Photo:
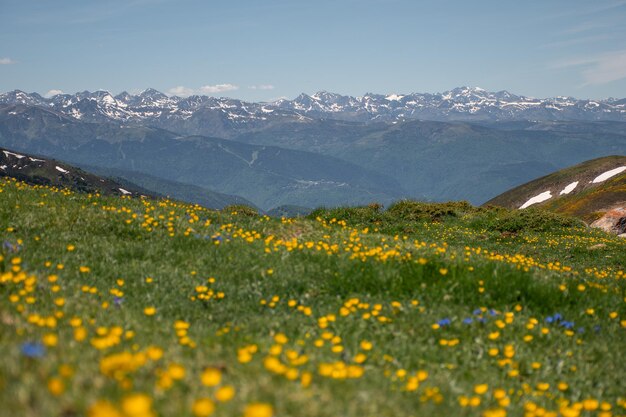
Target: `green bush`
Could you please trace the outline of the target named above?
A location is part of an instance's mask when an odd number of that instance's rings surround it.
[[[334,219],[338,221],[343,220],[349,224],[352,225],[366,224],[380,222],[382,219],[381,205],[377,204],[371,204],[367,206],[347,207],[342,207],[329,209],[323,208],[318,208],[311,212],[307,217],[310,219],[315,219],[320,218],[327,221]]]
[[[522,210],[510,210],[494,208],[489,208],[471,221],[472,226],[502,232],[517,233],[523,231],[545,232],[569,227],[584,226],[580,220],[547,211],[537,208],[529,208]]]
[[[387,211],[388,216],[407,221],[440,221],[447,217],[460,217],[465,214],[469,213],[473,213],[481,209],[472,206],[469,202],[461,201],[442,203],[432,203],[404,200],[391,205]]]

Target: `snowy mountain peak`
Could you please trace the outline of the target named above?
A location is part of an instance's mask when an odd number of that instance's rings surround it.
[[[490,92],[478,87],[457,87],[442,93],[381,94],[369,93],[359,97],[338,94],[326,91],[319,91],[310,96],[304,93],[292,100],[283,99],[270,103],[255,103],[234,99],[203,96],[169,97],[155,89],[149,88],[136,95],[123,92],[114,97],[107,91],[85,91],[72,94],[60,94],[50,98],[44,98],[35,93],[29,94],[17,89],[0,95],[0,105],[15,105],[40,106],[73,118],[85,121],[108,121],[139,124],[146,123],[167,128],[172,124],[192,118],[203,119],[202,125],[214,123],[218,120],[223,120],[230,126],[258,126],[275,120],[304,121],[315,119],[332,119],[363,122],[393,122],[416,119],[446,121],[450,120],[471,121],[552,120],[603,120],[626,121],[626,99],[594,100],[580,100],[570,97],[559,97],[540,99],[516,95],[506,91]]]

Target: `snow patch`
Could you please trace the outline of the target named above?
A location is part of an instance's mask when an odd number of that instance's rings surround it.
[[[56,170],[64,174],[66,174],[70,172],[70,171],[64,169],[58,166],[55,166]]]
[[[404,96],[402,95],[392,94],[387,96],[384,98],[388,101],[397,101],[401,100]]]
[[[11,152],[5,150],[5,151],[2,152],[8,157],[11,155],[19,159],[23,158],[26,156],[18,154]]]
[[[579,183],[579,181],[574,181],[576,182],[571,183],[564,188],[560,193],[559,195],[565,195],[570,193],[576,188]]]
[[[0,169],[6,170],[7,166],[8,165],[2,165],[1,167],[0,165]]]
[[[29,157],[30,161],[35,162],[45,162],[45,160]]]
[[[132,194],[132,193],[122,188],[118,188],[120,192],[122,192],[123,195],[127,195]]]
[[[626,171],[626,166],[616,168],[608,171],[598,176],[593,180],[592,179],[591,183],[599,183],[605,181],[610,178],[624,171]]]
[[[520,209],[524,209],[534,204],[539,203],[540,203],[549,199],[552,198],[551,192],[548,190],[530,199],[520,207]]]

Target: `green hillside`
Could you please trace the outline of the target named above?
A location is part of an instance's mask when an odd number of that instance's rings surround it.
[[[183,183],[168,180],[134,171],[123,170],[90,166],[85,166],[89,171],[113,178],[121,184],[136,184],[150,190],[157,190],[160,195],[186,202],[200,205],[206,208],[221,209],[229,205],[233,205],[242,204],[254,207],[253,203],[239,196],[220,193],[201,187]]]
[[[624,272],[626,240],[583,227],[577,220],[535,209],[476,208],[466,203],[430,204],[402,201],[384,210],[378,205],[315,211],[306,218],[276,219],[233,208],[220,212],[171,201],[82,194],[3,179],[0,183],[0,407],[0,416],[237,416],[254,417],[287,416],[616,416],[625,414],[626,283]]]
[[[545,209],[581,218],[590,222],[609,209],[618,206],[626,206],[626,172],[619,173],[601,182],[593,183],[596,178],[606,172],[626,166],[626,156],[610,156],[591,160],[553,173],[529,182],[506,192],[485,203],[485,205],[494,205],[511,208],[519,208],[532,197],[549,190],[553,196],[546,201],[536,204]],[[568,185],[577,184],[567,195],[561,193]]]

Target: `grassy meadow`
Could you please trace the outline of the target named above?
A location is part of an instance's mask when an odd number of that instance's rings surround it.
[[[97,196],[3,180],[0,184],[0,416],[124,417],[181,416],[307,417],[312,416],[565,416],[626,416],[626,240],[587,228],[576,220],[532,209],[521,211],[476,208],[464,203],[433,204],[401,202],[385,210],[378,206],[315,210],[308,218],[272,219],[240,206],[214,211],[173,201]]]

